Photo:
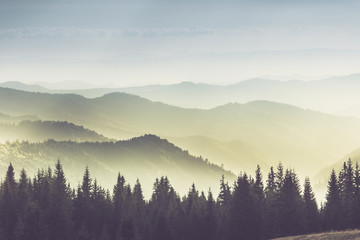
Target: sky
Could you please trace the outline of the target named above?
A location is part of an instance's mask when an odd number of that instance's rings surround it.
[[[154,84],[169,84],[185,81],[226,84],[257,77],[285,80],[295,79],[312,80],[335,76],[359,73],[360,59],[360,27],[359,2],[350,0],[226,0],[222,1],[210,0],[185,0],[181,1],[167,0],[101,0],[0,0],[0,82],[11,81],[19,81],[27,83],[79,81],[98,86],[132,86]]]

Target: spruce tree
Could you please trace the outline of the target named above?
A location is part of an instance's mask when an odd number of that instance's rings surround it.
[[[275,175],[275,190],[276,190],[278,194],[282,188],[284,184],[284,169],[282,164],[281,161],[278,165],[276,174]]]
[[[230,239],[261,239],[261,227],[258,221],[257,211],[253,196],[251,193],[250,184],[247,174],[241,174],[234,185],[234,190],[233,197],[231,202],[230,215],[230,220],[229,224],[230,228]]]
[[[354,176],[354,207],[353,205],[354,216],[355,228],[359,228],[360,226],[360,170],[358,162],[356,162]]]
[[[230,213],[231,199],[232,197],[230,187],[226,181],[225,183],[224,175],[222,175],[222,177],[220,181],[220,191],[219,195],[217,199],[217,203],[219,211],[218,223],[218,232],[217,230],[218,239],[229,239],[229,226],[230,216],[229,218]]]
[[[315,197],[308,177],[305,178],[304,188],[304,192],[303,194],[304,204],[305,224],[306,232],[311,233],[318,232],[320,227],[320,222],[319,213]]]
[[[14,238],[14,230],[16,223],[18,219],[18,209],[17,202],[18,186],[15,180],[15,176],[14,169],[11,163],[10,163],[8,168],[6,174],[5,180],[3,184],[3,191],[2,198],[0,204],[0,220],[3,225],[3,233],[5,238],[10,240]]]
[[[55,167],[55,173],[53,177],[53,181],[51,185],[51,194],[50,198],[51,204],[49,204],[45,210],[41,224],[46,225],[46,231],[44,234],[44,238],[50,238],[53,240],[70,239],[73,233],[72,234],[71,209],[71,204],[70,193],[67,185],[65,176],[60,160],[58,160]]]
[[[275,180],[275,174],[273,170],[273,167],[271,167],[266,182],[266,186],[264,192],[265,199],[263,213],[263,227],[264,237],[268,239],[271,238],[275,237],[277,232],[277,211],[276,213],[277,205],[276,207],[277,201],[277,196]]]
[[[338,182],[336,174],[334,168],[331,173],[329,182],[328,182],[326,198],[326,203],[324,209],[324,219],[325,223],[324,224],[326,229],[329,230],[338,230],[340,227],[339,222],[339,218],[341,215],[342,207]]]
[[[203,233],[203,239],[212,240],[216,240],[217,232],[217,214],[215,202],[212,193],[210,189],[209,189],[207,198],[205,215]]]
[[[299,234],[304,233],[304,217],[302,209],[303,209],[303,201],[301,195],[300,187],[299,182],[297,176],[293,170],[287,169],[284,178],[283,186],[281,187],[279,195],[279,222],[280,234],[284,236],[291,235],[295,235]]]
[[[342,190],[341,194],[342,204],[342,215],[341,222],[340,224],[342,229],[352,228],[355,227],[355,217],[353,209],[355,198],[354,191],[355,193],[354,182],[354,171],[351,159],[349,158],[347,162],[348,163],[344,163],[344,167],[342,170]]]

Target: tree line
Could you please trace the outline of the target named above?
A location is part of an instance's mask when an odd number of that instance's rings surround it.
[[[331,173],[325,203],[318,208],[309,179],[306,177],[302,191],[296,172],[291,169],[285,169],[280,163],[274,171],[272,166],[265,181],[258,165],[254,177],[242,172],[231,186],[223,177],[220,181],[220,194],[215,198],[210,190],[206,193],[198,191],[193,183],[186,196],[180,197],[170,183],[166,176],[155,181],[151,198],[145,201],[139,180],[133,187],[126,183],[125,178],[119,174],[112,192],[101,187],[96,181],[91,179],[88,167],[86,167],[82,182],[75,190],[67,182],[60,160],[56,164],[54,169],[38,170],[37,175],[30,179],[23,168],[17,181],[13,166],[9,165],[6,175],[0,186],[0,240],[145,240],[211,240],[262,239],[332,230],[339,230],[360,227],[360,172],[358,164],[354,167],[350,158],[338,174],[333,169]]]

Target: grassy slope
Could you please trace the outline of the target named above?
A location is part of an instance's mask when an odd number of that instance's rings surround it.
[[[293,236],[280,238],[276,238],[276,240],[360,240],[360,230],[348,230],[350,231],[332,232],[328,232],[316,234],[305,235],[297,236]]]

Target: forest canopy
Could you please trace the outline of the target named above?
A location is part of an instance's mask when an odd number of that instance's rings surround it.
[[[96,240],[139,239],[215,239],[263,239],[330,230],[338,230],[359,227],[360,205],[360,172],[358,164],[354,167],[352,162],[349,158],[338,175],[333,169],[329,178],[326,202],[318,207],[309,179],[306,178],[302,189],[296,173],[291,169],[285,169],[280,163],[274,171],[272,166],[265,181],[258,165],[254,177],[242,172],[231,186],[222,176],[219,183],[220,191],[219,196],[213,196],[212,191],[199,192],[193,183],[186,196],[180,197],[166,176],[157,179],[153,185],[153,192],[150,199],[144,199],[141,184],[138,180],[134,186],[127,183],[124,177],[119,173],[112,191],[104,189],[91,177],[89,167],[85,168],[82,182],[75,188],[71,188],[66,179],[60,160],[56,162],[55,169],[39,169],[37,174],[31,179],[23,168],[17,180],[12,164],[9,165],[6,175],[0,186],[0,239],[15,240],[46,239],[92,239]]]

